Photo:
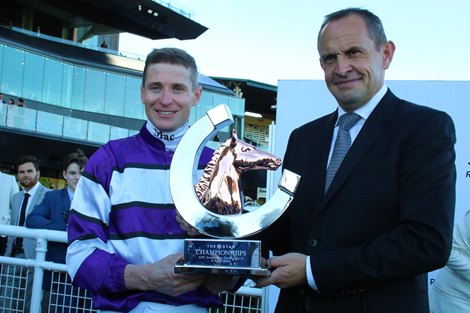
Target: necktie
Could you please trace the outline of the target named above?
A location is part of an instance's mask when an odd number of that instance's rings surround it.
[[[26,214],[26,210],[28,202],[30,195],[29,193],[25,193],[20,211],[20,216],[18,224],[18,226],[24,226]],[[22,249],[23,239],[22,237],[17,237],[14,244],[12,252],[12,256]]]
[[[338,122],[339,128],[335,143],[330,162],[327,169],[325,185],[325,193],[326,193],[341,163],[349,149],[351,145],[350,129],[362,118],[360,116],[354,113],[346,113],[340,117]]]

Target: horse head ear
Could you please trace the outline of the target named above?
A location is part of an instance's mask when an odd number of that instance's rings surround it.
[[[235,130],[233,130],[232,133],[232,140],[237,140],[238,138],[237,134]]]
[[[232,133],[230,145],[232,148],[236,146],[236,143],[237,139],[238,139],[235,131],[232,132]]]

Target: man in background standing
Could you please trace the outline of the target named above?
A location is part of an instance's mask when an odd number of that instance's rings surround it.
[[[76,186],[81,176],[81,173],[88,159],[79,148],[76,152],[70,153],[63,159],[63,176],[67,184],[65,188],[58,190],[53,190],[46,193],[43,200],[28,216],[26,222],[26,227],[33,228],[47,229],[61,231],[66,231],[71,202],[74,196]],[[71,283],[69,279],[66,280],[64,276],[58,274],[54,275],[54,280],[51,286],[51,271],[44,271],[42,308],[43,312],[47,312],[51,304],[61,306],[62,303],[67,304],[71,303],[76,305],[78,294],[72,295],[74,299],[70,299],[70,287],[64,284]],[[46,261],[51,261],[57,263],[65,264],[67,243],[49,242],[46,257]],[[76,312],[73,308],[67,309],[58,306],[54,312],[65,312],[69,313]],[[65,295],[49,301],[52,287],[53,295],[58,294]]]
[[[22,156],[17,161],[18,179],[23,189],[13,196],[10,224],[17,226],[24,226],[27,216],[37,204],[41,202],[45,194],[49,189],[43,186],[39,181],[40,174],[39,167],[39,160],[34,156]],[[23,302],[19,300],[19,289],[26,287],[26,294],[23,312],[29,312],[31,297],[31,289],[33,278],[33,268],[28,268],[17,266],[9,266],[10,271],[1,285],[0,296],[0,310],[15,308],[23,306]],[[5,255],[18,258],[35,259],[35,240],[26,238],[9,236]],[[21,286],[19,277],[26,277],[27,282],[25,286]]]

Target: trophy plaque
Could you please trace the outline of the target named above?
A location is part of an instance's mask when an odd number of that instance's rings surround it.
[[[243,204],[237,175],[247,170],[255,169],[277,169],[281,163],[279,158],[260,150],[238,139],[235,134],[216,150],[212,159],[207,166],[201,178],[197,179],[197,164],[201,153],[207,142],[226,126],[233,123],[233,118],[228,106],[222,104],[210,110],[200,119],[193,124],[180,141],[174,155],[170,169],[170,190],[176,208],[181,217],[202,234],[211,238],[194,238],[184,239],[184,259],[175,266],[175,273],[214,273],[247,276],[267,276],[270,272],[261,265],[261,242],[257,240],[246,240],[242,238],[258,233],[276,221],[283,213],[291,202],[300,179],[299,175],[285,169],[275,192],[265,204],[248,212],[242,212]],[[217,162],[223,158],[224,162]]]

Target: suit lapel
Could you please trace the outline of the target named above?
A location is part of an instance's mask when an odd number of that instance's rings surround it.
[[[37,191],[35,192],[34,197],[30,200],[31,202],[28,207],[27,214],[28,214],[33,211],[34,207],[39,204],[39,202],[38,200],[43,198],[43,195],[46,191],[45,187],[41,186],[43,185],[41,183],[38,187]]]
[[[24,194],[22,191],[21,191],[14,195],[12,202],[12,206],[11,219],[11,225],[18,225],[19,219],[19,213],[21,206],[21,202],[23,198]]]
[[[69,196],[68,194],[67,187],[63,189],[62,195],[62,199],[64,204],[63,207],[65,211],[63,212],[68,212],[69,209],[71,205],[71,201]]]
[[[340,188],[351,174],[351,173],[357,164],[381,136],[384,128],[388,122],[392,119],[397,103],[398,98],[396,98],[389,89],[383,99],[382,99],[366,121],[339,168],[327,193],[326,193],[320,208],[321,210],[331,198]]]

